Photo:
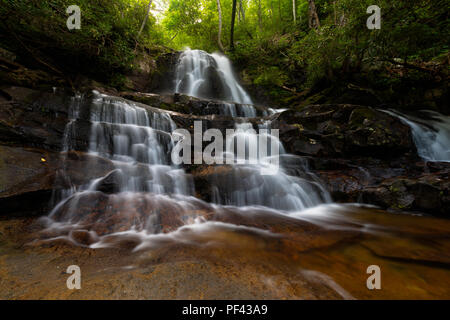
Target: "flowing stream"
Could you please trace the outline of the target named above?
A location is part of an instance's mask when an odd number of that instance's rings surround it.
[[[408,115],[391,110],[392,111],[383,111],[389,114],[397,117],[406,124],[410,126],[414,141],[416,145],[419,156],[428,161],[433,161],[450,162],[450,117],[439,113],[427,110],[421,111],[423,117]]]

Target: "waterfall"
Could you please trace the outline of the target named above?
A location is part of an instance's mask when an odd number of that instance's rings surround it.
[[[411,128],[412,135],[420,157],[427,161],[435,161],[450,162],[450,117],[433,111],[425,110],[421,111],[423,117],[419,117],[403,114],[397,111],[391,110],[389,111],[385,110],[383,111],[393,116],[397,117]]]
[[[253,128],[252,123],[235,123],[235,132],[228,141],[227,150],[234,150],[233,157],[237,160],[225,174],[220,171],[212,176],[210,180],[213,192],[212,201],[218,204],[240,206],[262,206],[289,212],[295,212],[327,202],[331,202],[331,198],[314,174],[310,173],[306,163],[299,158],[286,154],[282,142],[271,133],[269,120],[258,126],[259,132]],[[275,174],[263,174],[265,168],[267,172],[273,164],[271,160],[275,156],[286,162],[294,161],[298,171],[292,176],[279,164]],[[258,151],[262,144],[268,145],[273,144],[276,155],[270,154],[261,157],[258,152],[250,152],[251,147]],[[240,142],[243,144],[245,156],[239,155],[235,148],[229,146]]]
[[[217,53],[209,54],[205,51],[188,49],[181,54],[176,70],[175,93],[180,93],[195,97],[210,99],[217,99],[225,101],[243,104],[253,104],[252,100],[245,90],[240,86],[233,73],[230,60],[226,57]]]
[[[121,177],[120,182],[120,191],[125,192],[129,191],[133,192],[174,193],[189,194],[193,191],[179,186],[188,186],[186,175],[178,174],[180,169],[170,165],[170,152],[173,146],[171,133],[176,127],[169,114],[163,113],[149,112],[142,108],[119,100],[115,100],[97,93],[97,97],[93,101],[91,108],[91,119],[92,126],[89,153],[111,159],[116,166]],[[151,179],[147,179],[143,171],[150,173]]]
[[[273,134],[270,120],[255,118],[279,112],[272,109],[256,109],[247,93],[239,84],[233,74],[230,62],[226,57],[197,50],[188,50],[181,55],[177,68],[176,91],[195,96],[212,95],[211,98],[222,99],[223,109],[216,115],[225,117],[226,123],[230,123],[229,117],[234,118],[235,133],[225,144],[234,143],[232,147],[215,157],[227,157],[232,153],[236,162],[222,166],[223,171],[215,171],[219,166],[213,166],[213,172],[207,178],[210,203],[198,199],[193,177],[182,168],[172,164],[171,152],[176,146],[172,135],[177,127],[168,112],[95,92],[90,97],[76,96],[72,99],[69,112],[70,120],[66,127],[62,147],[66,161],[71,150],[77,150],[79,123],[89,124],[89,136],[86,147],[91,158],[82,170],[96,169],[100,162],[107,165],[107,172],[101,174],[84,185],[76,187],[69,181],[65,181],[70,187],[60,193],[53,210],[45,220],[48,234],[66,232],[70,240],[78,243],[73,232],[83,230],[93,237],[91,244],[102,243],[102,237],[132,232],[151,234],[174,231],[181,226],[199,221],[205,221],[204,215],[214,212],[225,212],[226,208],[239,211],[269,209],[282,214],[289,214],[331,201],[329,194],[323,187],[318,178],[309,171],[307,164],[302,158],[287,154],[277,134]],[[264,149],[269,145],[274,146],[270,153],[251,156],[250,148]],[[273,158],[278,159],[275,174],[265,174],[266,168],[273,169]],[[234,149],[244,148],[244,157]],[[62,178],[67,180],[69,176],[62,172]],[[243,141],[239,148],[237,141]]]
[[[174,92],[188,95],[194,97],[208,99],[215,99],[223,101],[220,114],[234,117],[238,116],[252,118],[257,117],[257,113],[250,96],[242,87],[238,82],[233,72],[230,60],[225,56],[218,53],[210,54],[204,51],[188,49],[181,54],[176,69],[175,87]],[[273,113],[269,109],[265,115]]]
[[[269,157],[250,159],[242,159],[238,158],[225,175],[221,172],[212,175],[209,181],[212,187],[211,200],[215,203],[223,205],[244,206],[263,206],[291,212],[297,211],[331,201],[329,194],[322,186],[318,180],[308,169],[306,164],[301,161],[296,161],[302,177],[287,174],[283,168],[279,168],[276,175],[261,175],[262,170],[270,165]],[[188,49],[182,53],[179,59],[176,71],[176,93],[182,93],[196,97],[224,100],[222,114],[234,117],[257,118],[257,112],[248,93],[240,86],[233,72],[230,60],[225,56],[218,54],[209,54],[203,51]],[[248,156],[250,147],[260,148],[260,136],[254,129],[252,124],[247,122],[235,123],[235,133],[231,140],[236,141],[240,139],[245,142],[245,152]],[[266,141],[275,143],[279,155],[283,158],[289,158],[280,140],[269,133]],[[270,129],[271,121],[266,121],[256,129]],[[262,116],[272,114],[278,111],[271,109],[266,109]],[[238,155],[235,151],[233,156]]]
[[[176,127],[169,114],[150,111],[126,101],[98,93],[93,91],[93,98],[87,101],[81,96],[73,97],[69,110],[70,120],[66,127],[62,147],[63,151],[74,150],[72,142],[78,133],[74,127],[74,123],[84,119],[80,118],[83,113],[80,108],[89,109],[90,134],[88,155],[109,160],[113,166],[113,170],[109,172],[106,176],[95,179],[77,189],[73,187],[62,192],[59,196],[60,200],[49,216],[51,225],[56,220],[60,222],[80,223],[85,222],[85,216],[79,215],[80,203],[85,203],[98,192],[115,193],[107,201],[111,207],[137,201],[156,203],[155,198],[142,197],[141,193],[150,193],[154,195],[164,195],[168,194],[189,196],[194,193],[193,179],[180,168],[171,165],[170,154],[173,144],[171,133]],[[86,165],[97,165],[95,161]]]

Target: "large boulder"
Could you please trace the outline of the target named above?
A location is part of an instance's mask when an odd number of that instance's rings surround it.
[[[404,177],[400,178],[389,179],[377,186],[365,188],[362,192],[362,202],[375,204],[383,208],[404,211],[417,211],[432,214],[432,215],[449,217],[450,207],[450,187],[449,170],[445,172],[433,173],[426,173],[417,178]]]
[[[189,96],[182,94],[155,94],[136,92],[131,92],[128,91],[119,93],[121,97],[156,108],[188,115],[205,116],[209,115],[226,116],[231,114],[225,112],[226,108],[230,106],[230,103],[218,100],[203,99]],[[267,107],[259,105],[253,105],[257,117],[263,117],[269,114]],[[241,117],[245,117],[244,109],[249,106],[233,102],[233,104],[236,110],[236,116]]]
[[[50,209],[50,201],[54,191],[68,189],[74,186],[86,185],[90,180],[104,176],[114,168],[113,164],[108,160],[79,152],[73,152],[60,154],[56,152],[48,151],[42,149],[0,146],[0,199],[1,215],[38,215],[47,213]]]
[[[48,209],[47,205],[50,199],[52,191],[58,159],[58,154],[43,150],[24,148],[14,148],[0,145],[0,199],[1,215],[10,214],[11,212],[20,213],[32,211],[32,213],[37,214],[42,213]]]
[[[70,107],[74,102],[73,97],[73,93],[58,90],[52,91],[41,91],[18,87],[8,87],[1,90],[7,97],[0,105],[0,143],[4,145],[37,148],[47,150],[58,151],[62,149],[62,144],[65,130],[70,118]],[[75,125],[77,128],[77,136],[73,138],[73,143],[77,150],[85,151],[88,145],[90,130],[90,123],[86,120],[80,120]],[[88,119],[87,115],[82,113],[81,118]],[[88,110],[84,108],[84,113]]]
[[[412,163],[400,167],[394,163],[384,163],[380,161],[368,161],[360,158],[358,163],[346,160],[339,162],[330,160],[323,165],[323,161],[313,161],[311,166],[318,168],[317,173],[335,201],[344,203],[351,202],[357,202],[375,205],[385,209],[396,211],[425,213],[438,216],[447,216],[450,211],[450,184],[449,179],[450,165],[446,163]]]
[[[379,158],[390,158],[409,153],[413,154],[416,150],[414,145],[409,127],[396,118],[387,114],[369,107],[352,105],[311,105],[299,111],[290,110],[281,114],[275,123],[280,129],[281,139],[290,153],[301,155],[328,157],[341,157],[350,158],[364,156]]]

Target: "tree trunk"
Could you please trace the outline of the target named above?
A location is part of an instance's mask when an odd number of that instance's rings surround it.
[[[233,0],[233,4],[231,21],[231,25],[230,42],[230,46],[231,50],[234,50],[234,30],[236,14],[237,0]]]
[[[293,19],[295,25],[296,23],[296,0],[292,0],[293,6]]]
[[[279,17],[280,29],[282,25],[282,15],[281,8],[281,4],[280,0],[278,0]]]
[[[150,0],[148,6],[147,12],[145,17],[143,21],[140,29],[138,34],[138,38],[139,38],[144,28],[149,16],[151,8],[152,2],[152,0]]]
[[[337,25],[337,16],[336,5],[336,1],[337,0],[333,1],[334,9],[334,25]]]
[[[258,0],[258,17],[259,31],[261,34],[262,30],[262,13],[261,4],[261,0]]]
[[[309,6],[309,27],[312,28],[320,28],[320,21],[317,12],[314,0],[308,0]]]
[[[219,19],[219,23],[218,40],[218,45],[221,51],[224,52],[225,52],[221,39],[222,35],[222,13],[220,0],[217,0],[218,11]]]
[[[242,17],[242,21],[246,22],[245,21],[245,10],[243,4],[243,0],[240,0],[240,7],[239,5],[240,10],[239,8],[240,16]]]

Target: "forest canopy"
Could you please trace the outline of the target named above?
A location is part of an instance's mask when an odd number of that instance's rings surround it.
[[[408,76],[431,78],[442,75],[442,64],[446,65],[444,72],[448,73],[449,21],[450,3],[444,0],[254,0],[75,0],[82,12],[82,30],[67,30],[65,22],[67,18],[66,8],[75,1],[65,0],[1,0],[0,14],[2,34],[1,38],[2,44],[7,49],[26,52],[36,61],[40,61],[50,66],[56,66],[55,56],[61,57],[76,69],[94,73],[101,69],[106,78],[114,78],[115,74],[134,67],[133,60],[144,51],[157,53],[172,49],[181,50],[186,47],[210,51],[225,51],[239,66],[245,66],[244,80],[256,85],[267,87],[272,95],[282,97],[314,86],[324,81],[331,82],[350,75],[365,73],[370,77],[371,70],[401,65]],[[365,10],[373,4],[381,7],[381,30],[369,30],[366,25],[369,15]],[[382,78],[375,81],[396,81],[395,77],[389,80]]]

